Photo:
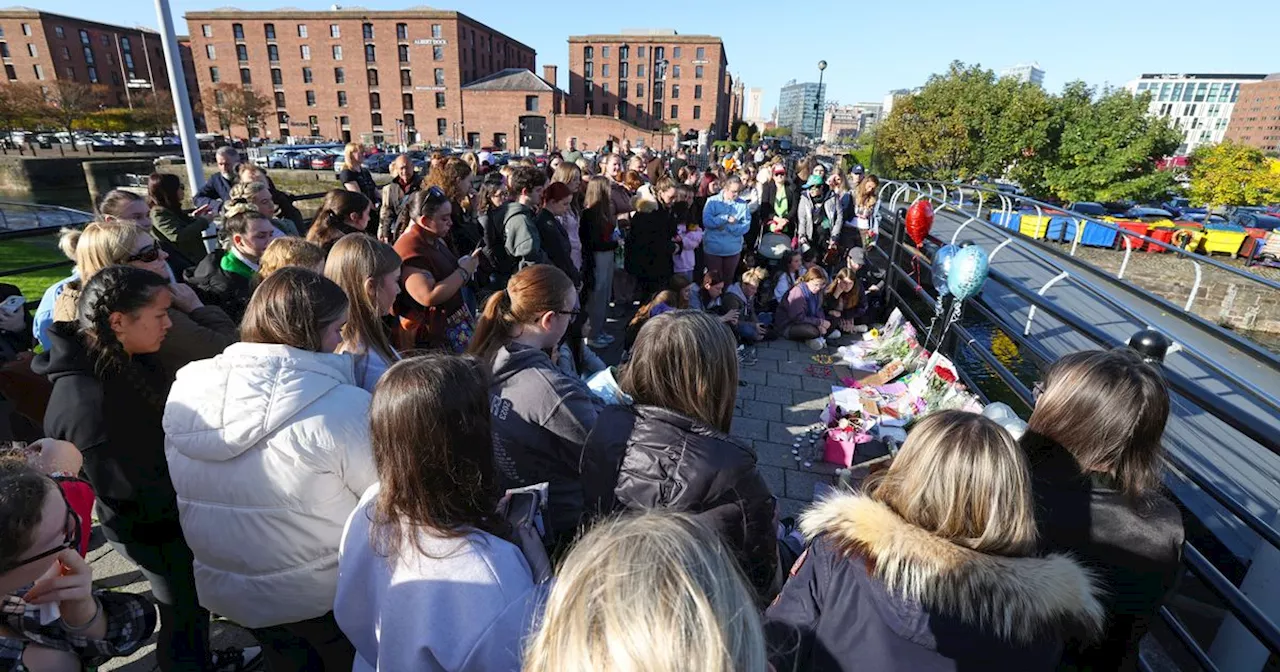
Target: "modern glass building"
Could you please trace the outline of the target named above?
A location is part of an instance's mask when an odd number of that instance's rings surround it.
[[[821,135],[825,93],[825,85],[811,82],[801,83],[791,79],[781,90],[778,106],[777,122],[778,126],[792,129],[792,135],[800,135],[810,138],[816,138]]]
[[[1144,74],[1126,85],[1126,89],[1135,95],[1151,92],[1148,114],[1169,118],[1184,134],[1183,142],[1176,153],[1180,156],[1186,155],[1202,144],[1219,142],[1224,138],[1241,85],[1264,80],[1265,74]]]

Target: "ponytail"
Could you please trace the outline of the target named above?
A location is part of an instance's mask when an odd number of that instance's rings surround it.
[[[491,295],[486,302],[468,349],[468,353],[491,363],[498,350],[511,343],[517,334],[518,327],[535,322],[548,312],[565,310],[564,297],[574,291],[574,284],[563,271],[549,264],[537,264],[520,270],[509,281],[506,288]]]
[[[114,313],[132,313],[150,304],[159,290],[168,286],[168,279],[150,271],[129,266],[108,266],[85,281],[77,308],[77,325],[94,364],[96,375],[101,376],[120,374],[152,405],[163,410],[167,394],[153,389],[131,364],[131,359],[111,327],[110,317]]]

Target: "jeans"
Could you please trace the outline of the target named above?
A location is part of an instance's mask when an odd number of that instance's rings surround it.
[[[263,655],[269,672],[349,672],[352,668],[356,651],[336,622],[333,612],[321,616],[299,622],[253,629],[249,630],[263,647]]]
[[[736,272],[741,256],[741,252],[730,256],[720,256],[707,253],[704,255],[706,268],[707,272],[718,272],[721,278],[727,285],[733,283]]]
[[[593,253],[594,268],[593,272],[594,280],[587,309],[588,321],[584,335],[594,339],[603,333],[611,296],[613,279],[615,268],[613,251],[602,251]]]
[[[210,613],[199,605],[193,570],[193,553],[180,535],[170,540],[159,542],[110,542],[115,551],[137,565],[150,584],[152,595],[158,606],[160,621],[157,636],[156,658],[159,669],[164,671],[201,672],[208,667],[210,659],[209,639],[210,631]]]

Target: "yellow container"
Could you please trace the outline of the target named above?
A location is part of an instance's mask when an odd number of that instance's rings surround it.
[[[1049,227],[1049,222],[1053,218],[1049,216],[1033,215],[1028,215],[1024,214],[1021,218],[1019,225],[1019,232],[1027,236],[1037,239],[1041,239],[1045,238]]]
[[[1216,252],[1226,253],[1233,256],[1237,255],[1247,235],[1244,231],[1210,229],[1205,232],[1204,245],[1204,253],[1208,254]]]
[[[1175,224],[1173,220],[1165,219],[1158,219],[1147,222],[1150,228],[1175,228]]]

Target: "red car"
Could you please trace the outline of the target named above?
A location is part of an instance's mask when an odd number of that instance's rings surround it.
[[[331,170],[337,155],[329,154],[324,154],[312,158],[310,164],[310,168],[314,170]]]

